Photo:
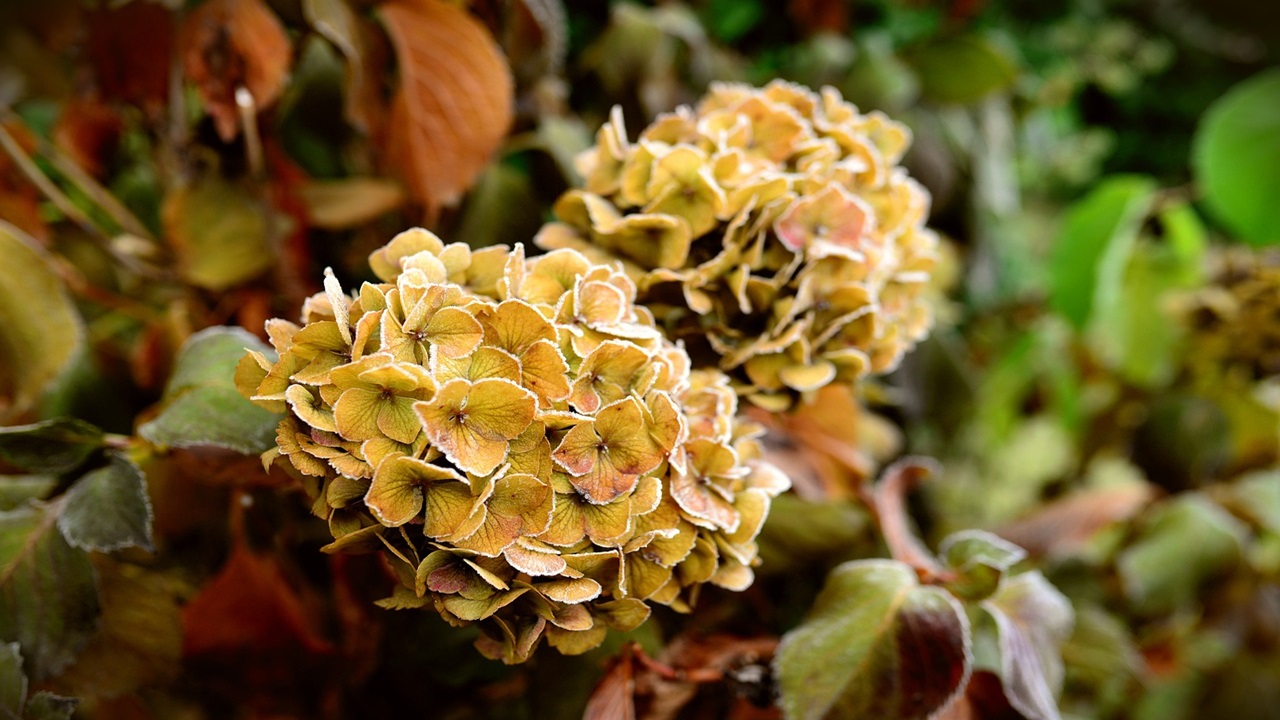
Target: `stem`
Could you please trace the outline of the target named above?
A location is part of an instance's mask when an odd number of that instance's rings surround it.
[[[913,568],[924,582],[947,579],[950,574],[936,561],[910,529],[905,499],[908,492],[921,482],[938,472],[937,462],[924,458],[907,457],[886,469],[870,494],[874,517],[889,549],[892,558]]]

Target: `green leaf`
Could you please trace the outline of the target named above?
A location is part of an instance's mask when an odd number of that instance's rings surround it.
[[[1251,473],[1241,478],[1224,490],[1228,497],[1228,506],[1242,516],[1270,532],[1280,536],[1280,470],[1268,470]]]
[[[1134,544],[1127,548],[1117,561],[1117,567],[1126,593],[1137,611],[1144,614],[1163,614],[1195,603],[1199,586],[1213,577],[1230,571],[1239,561],[1247,530],[1239,520],[1198,494],[1186,494],[1169,501],[1160,508]]]
[[[714,37],[723,42],[734,42],[753,29],[765,15],[761,0],[711,0],[706,9],[706,25]]]
[[[1182,361],[1178,354],[1183,328],[1170,313],[1168,299],[1178,292],[1194,287],[1198,282],[1197,273],[1188,267],[1190,259],[1180,258],[1171,248],[1143,242],[1138,244],[1123,275],[1116,302],[1106,305],[1107,311],[1095,313],[1089,328],[1089,340],[1102,361],[1134,384],[1145,387],[1157,387],[1170,382]],[[1199,258],[1194,258],[1194,267],[1199,268]]]
[[[938,587],[920,587],[914,571],[904,564],[886,560],[863,560],[844,563],[832,571],[806,622],[783,637],[774,664],[781,690],[780,704],[786,717],[795,720],[849,718],[922,719],[930,716],[962,689],[969,675],[971,660],[967,619],[957,599]]]
[[[988,38],[976,33],[933,40],[909,53],[906,58],[919,75],[923,93],[927,99],[946,104],[968,104],[973,103],[992,93],[1010,87],[1017,76],[1017,66],[1007,53]]]
[[[1280,70],[1272,70],[1256,76],[1236,86],[1212,105],[1202,118],[1193,140],[1192,165],[1196,180],[1202,189],[1209,210],[1241,238],[1254,245],[1280,244],[1280,215],[1276,211],[1280,201]]]
[[[165,391],[164,408],[159,415],[139,428],[139,434],[152,443],[166,447],[216,446],[248,454],[261,452],[275,444],[275,429],[281,417],[258,407],[242,397],[234,387],[235,366],[246,349],[269,353],[271,348],[241,328],[215,327],[201,331],[190,337],[177,356],[175,371]]]
[[[11,225],[0,220],[0,256],[4,261],[4,270],[0,274],[0,422],[20,415],[32,409],[45,391],[63,372],[82,347],[85,335],[82,321],[60,279],[50,266],[50,260],[36,242]]]
[[[0,511],[11,510],[33,499],[43,499],[59,482],[58,477],[42,475],[0,475]]]
[[[64,697],[42,691],[31,697],[26,706],[23,720],[70,720],[79,702],[78,699]]]
[[[113,455],[108,465],[93,471],[78,480],[66,495],[65,505],[58,519],[58,527],[71,545],[87,551],[110,552],[128,547],[141,547],[149,551],[153,549],[151,532],[152,510],[144,478],[138,467],[122,455]]]
[[[1097,607],[1085,606],[1077,610],[1075,626],[1071,636],[1062,649],[1067,685],[1076,689],[1087,688],[1087,696],[1094,700],[1096,711],[1092,716],[1113,717],[1125,706],[1134,687],[1142,678],[1147,666],[1125,622],[1118,617]]]
[[[982,608],[992,617],[998,628],[1001,663],[1000,676],[1009,704],[1029,720],[1057,720],[1060,716],[1055,698],[1062,686],[1064,669],[1061,654],[1061,646],[1071,634],[1074,618],[1071,603],[1036,570],[1008,579],[992,597],[982,603]]]
[[[164,224],[178,260],[179,273],[187,282],[205,289],[220,291],[249,280],[270,267],[275,259],[268,240],[270,207],[265,200],[245,187],[210,174],[189,186],[177,189],[166,198],[163,210]],[[277,215],[271,219],[278,226],[288,219]],[[280,234],[282,229],[276,226],[275,233]]]
[[[96,629],[99,607],[93,569],[86,553],[71,546],[57,529],[52,506],[26,506],[0,514],[0,641],[16,641],[21,645],[31,680],[39,681],[54,675],[67,666]]]
[[[1012,567],[1026,558],[1027,554],[1022,548],[989,532],[978,530],[965,530],[953,534],[944,539],[939,548],[939,553],[946,566],[957,573],[956,579],[947,583],[946,587],[961,598],[976,600],[987,597],[996,591],[1005,573]]]
[[[91,424],[71,417],[62,417],[33,424],[0,428],[0,460],[22,469],[41,473],[58,474],[73,470],[85,461],[93,452],[102,447],[103,431]]]
[[[1103,182],[1070,209],[1052,250],[1051,267],[1051,306],[1080,330],[1084,329],[1095,308],[1112,308],[1120,295],[1126,267],[1139,230],[1153,203],[1156,186],[1152,179],[1140,176],[1113,176]]]
[[[20,718],[26,697],[28,682],[22,670],[23,663],[19,645],[15,643],[0,643],[0,718]]]

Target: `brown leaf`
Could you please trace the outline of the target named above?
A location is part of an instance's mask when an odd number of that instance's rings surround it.
[[[104,97],[129,103],[160,108],[167,97],[175,26],[173,13],[161,3],[150,0],[136,0],[122,5],[107,3],[88,11],[87,55],[97,80],[97,87]]]
[[[592,692],[583,714],[583,720],[636,720],[635,702],[634,657],[629,645],[612,661],[612,665]]]
[[[368,177],[353,177],[334,180],[313,180],[298,186],[298,193],[305,206],[307,217],[313,226],[325,229],[336,230],[346,229],[367,223],[400,206],[404,199],[404,192],[398,184],[387,179]]]
[[[401,81],[392,103],[387,155],[399,168],[411,196],[426,207],[432,217],[443,206],[455,204],[501,144],[511,124],[513,111],[513,81],[507,63],[489,32],[459,6],[439,0],[390,0],[379,9],[396,51]]]
[[[180,37],[181,47],[185,48],[185,67],[188,78],[196,85],[222,139],[229,142],[238,134],[239,124],[235,94],[238,87],[245,87],[252,96],[255,107],[260,111],[274,102],[283,90],[292,62],[292,47],[281,23],[261,0],[208,0],[186,17]]]
[[[53,129],[52,136],[55,144],[67,154],[74,163],[95,177],[102,177],[106,163],[115,149],[123,129],[123,123],[117,112],[110,106],[95,100],[75,100],[65,104]]]
[[[1109,525],[1130,518],[1148,504],[1155,495],[1155,489],[1149,485],[1132,484],[1115,487],[1079,490],[1047,504],[1030,515],[998,531],[999,535],[1025,549],[1033,556],[1064,556],[1076,552],[1098,532]]]
[[[317,630],[300,597],[285,576],[283,569],[274,557],[255,553],[242,542],[236,542],[223,568],[183,610],[183,652],[186,657],[212,652],[262,651],[292,646],[317,655],[333,652],[333,647]]]
[[[842,34],[847,32],[849,24],[848,3],[843,0],[789,0],[788,12],[796,23],[808,33],[826,31]]]

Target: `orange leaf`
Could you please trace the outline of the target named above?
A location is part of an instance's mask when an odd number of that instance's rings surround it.
[[[183,610],[184,655],[191,656],[212,651],[269,650],[284,646],[297,647],[311,653],[329,653],[334,648],[316,629],[299,596],[287,580],[279,563],[273,557],[254,553],[241,542],[236,542],[223,568]]]
[[[463,9],[442,0],[392,0],[382,5],[380,12],[396,51],[401,82],[392,103],[387,154],[399,167],[410,193],[433,217],[442,206],[455,204],[500,146],[513,120],[513,81],[506,61],[490,33]]]
[[[258,111],[273,103],[281,95],[292,61],[292,47],[281,23],[261,0],[209,0],[195,9],[184,22],[180,39],[184,51],[187,77],[196,85],[222,139],[228,142],[236,136],[239,125],[235,94],[238,87],[247,88]]]

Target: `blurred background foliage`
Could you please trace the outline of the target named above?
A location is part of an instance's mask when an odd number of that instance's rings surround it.
[[[1280,718],[1280,255],[1280,69],[1280,6],[1248,0],[701,0],[649,3],[584,0],[208,0],[0,2],[0,421],[13,428],[68,415],[90,424],[40,432],[84,454],[60,465],[23,460],[24,430],[0,439],[0,604],[28,598],[14,549],[34,537],[66,504],[22,505],[90,485],[84,466],[145,473],[155,535],[118,544],[38,536],[97,586],[90,626],[25,666],[36,687],[83,699],[77,712],[98,718],[384,716],[410,708],[443,718],[613,717],[609,700],[630,680],[640,718],[777,716],[744,700],[769,683],[740,671],[808,613],[828,571],[842,561],[887,554],[859,495],[883,464],[904,453],[934,456],[944,469],[909,498],[911,514],[929,547],[958,529],[986,528],[1017,544],[1073,605],[1076,623],[1061,651],[1061,718]],[[863,110],[879,109],[911,126],[915,142],[904,164],[933,194],[932,224],[948,241],[934,289],[938,327],[893,376],[852,393],[833,389],[790,416],[766,416],[772,453],[794,479],[763,532],[757,583],[743,595],[709,591],[692,617],[661,612],[637,631],[581,658],[542,653],[518,670],[492,664],[470,650],[471,636],[424,613],[390,613],[370,606],[386,587],[377,565],[315,552],[326,541],[281,473],[265,474],[232,443],[186,437],[177,399],[225,391],[212,376],[173,373],[179,347],[201,328],[236,324],[261,337],[265,318],[292,315],[330,265],[349,283],[363,280],[367,253],[415,223],[475,247],[531,240],[560,192],[579,183],[572,162],[616,104],[634,133],[659,113],[696,100],[713,80],[763,83],[774,78],[834,87]],[[977,680],[997,672],[979,649],[963,718],[1038,717]],[[690,685],[615,654],[630,639],[670,667],[714,669],[730,681]],[[449,103],[433,105],[405,89],[444,87]],[[261,433],[262,419],[248,418],[227,437]],[[26,641],[25,631],[0,621],[0,639]]]

